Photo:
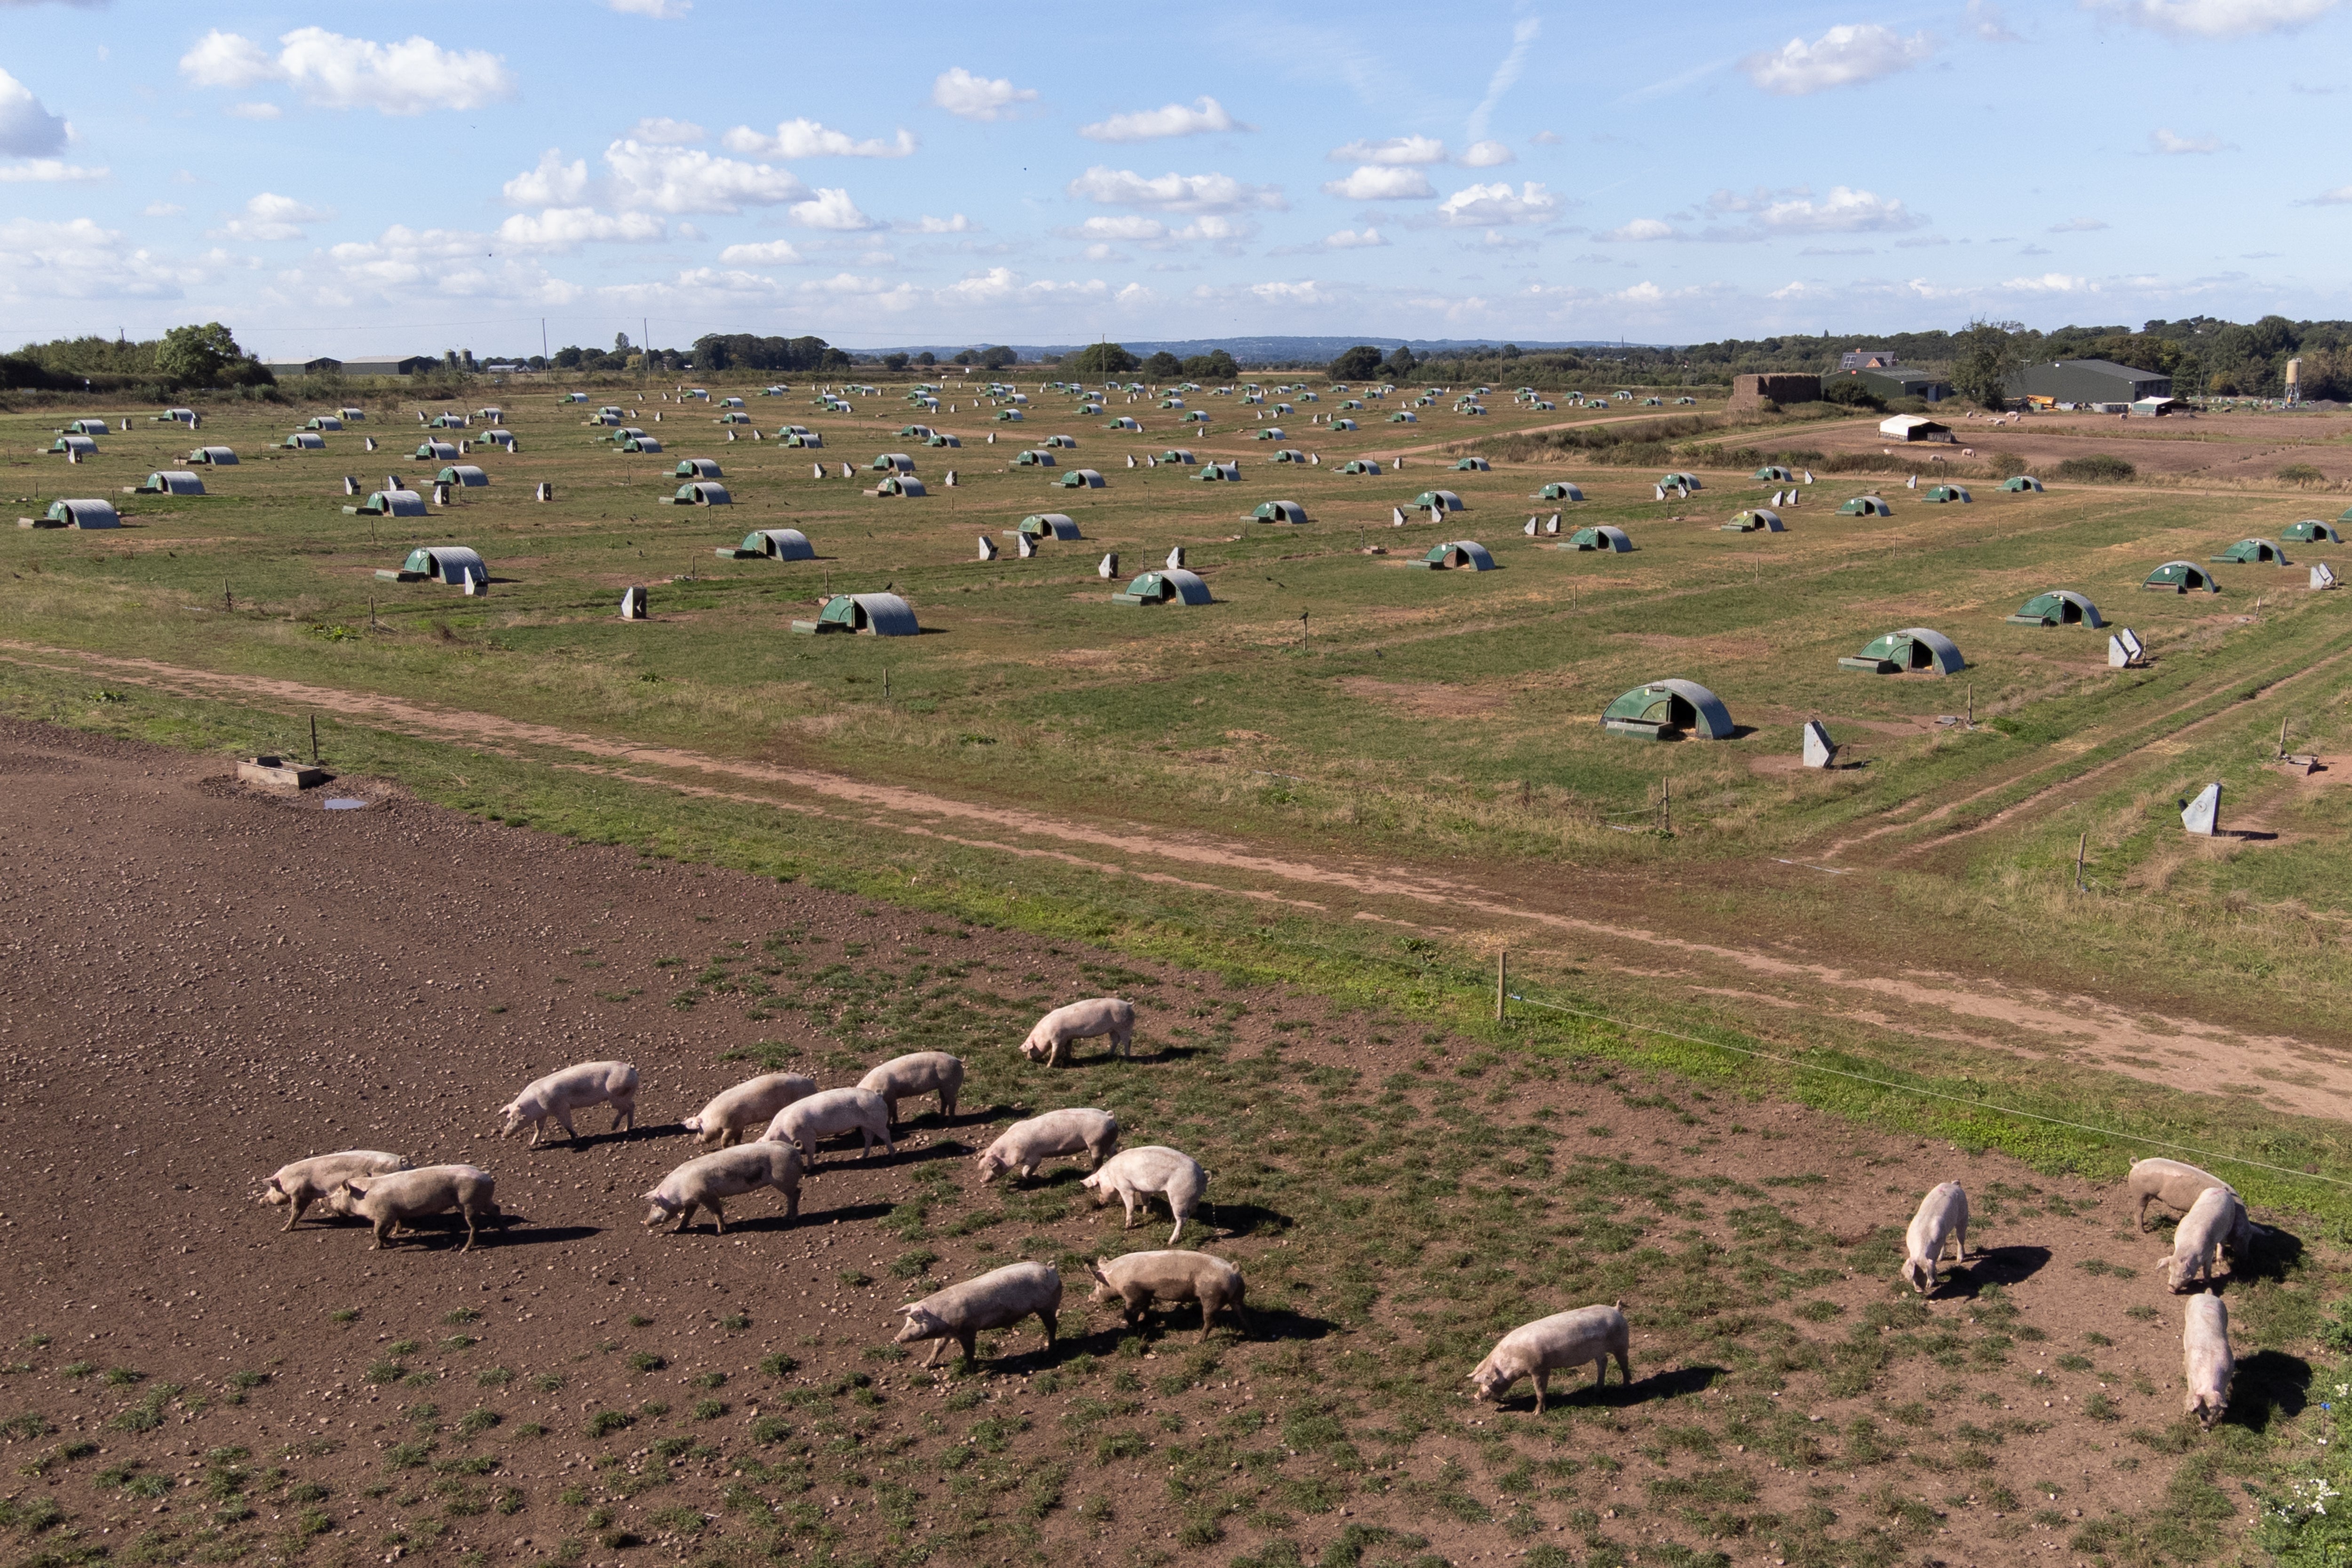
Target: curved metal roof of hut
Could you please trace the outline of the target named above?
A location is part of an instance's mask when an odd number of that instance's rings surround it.
[[[928,492],[923,481],[910,475],[894,474],[884,478],[877,487],[876,494],[882,496],[917,498],[928,496]]]
[[[482,468],[476,465],[464,464],[446,467],[436,474],[436,483],[457,485],[461,488],[482,488],[490,485],[489,478]]]
[[[1298,502],[1288,500],[1268,500],[1258,505],[1251,515],[1251,521],[1300,524],[1307,523],[1309,520],[1306,510]]]
[[[2006,618],[2010,623],[2042,626],[2080,624],[2094,628],[2103,627],[2105,623],[2095,605],[2084,595],[2068,589],[2043,592],[2028,600],[2018,611]]]
[[[2210,558],[2214,563],[2265,563],[2282,566],[2291,564],[2284,552],[2274,541],[2257,537],[2252,537],[2236,542],[2217,556]]]
[[[1627,533],[1620,528],[1602,525],[1580,528],[1569,540],[1559,545],[1559,549],[1587,552],[1632,552],[1635,547]]]
[[[1063,488],[1075,488],[1096,489],[1105,488],[1106,481],[1097,470],[1091,468],[1076,468],[1063,474],[1056,482]]]
[[[1197,574],[1183,568],[1165,567],[1139,574],[1122,593],[1112,595],[1115,603],[1136,605],[1151,605],[1173,602],[1188,605],[1206,605],[1213,602],[1206,583]]]
[[[1870,642],[1858,655],[1839,660],[1842,667],[1884,672],[1931,669],[1947,676],[1965,668],[1965,661],[1955,643],[1941,634],[1927,627],[1911,627],[1885,634]]]
[[[47,517],[68,527],[80,529],[110,529],[121,527],[120,516],[112,502],[102,499],[63,499],[52,501]]]
[[[1457,460],[1453,467],[1455,471],[1465,471],[1486,472],[1492,471],[1487,458],[1473,456],[1466,456]]]
[[[835,595],[826,605],[824,614],[834,614],[835,605],[847,605],[841,615],[852,631],[878,636],[916,636],[920,628],[909,604],[893,592]]]
[[[420,493],[410,489],[373,491],[360,507],[345,509],[355,515],[406,516],[418,517],[426,515],[426,508]]]
[[[234,449],[224,446],[205,446],[192,451],[186,460],[193,465],[215,466],[236,466],[239,461]]]
[[[1870,515],[1891,516],[1891,509],[1883,499],[1875,495],[1867,495],[1850,499],[1838,509],[1841,515]]]
[[[1731,740],[1737,731],[1726,706],[1710,689],[1687,679],[1673,679],[1652,682],[1630,690],[1610,704],[1604,714],[1604,722],[1614,721],[1626,726],[1623,732],[1633,732],[1645,726],[1653,731],[1693,729],[1712,740]]]
[[[673,470],[674,476],[682,479],[719,479],[724,477],[721,467],[716,460],[704,458],[680,459]]]
[[[2221,590],[2211,574],[2201,567],[2184,560],[2176,560],[2161,564],[2144,580],[2143,588],[2169,588],[2178,593],[2199,591],[2218,594]]]
[[[446,461],[457,458],[460,455],[455,444],[435,441],[427,441],[419,445],[413,455],[415,460]]]
[[[2282,531],[2282,538],[2301,542],[2343,542],[2343,536],[2336,525],[2316,519],[2305,519],[2293,523]]]
[[[279,445],[282,448],[303,450],[313,450],[323,449],[325,444],[322,437],[310,431],[304,430],[291,433],[285,437]],[[450,455],[456,455],[453,448]]]
[[[2021,475],[2006,479],[2000,487],[2004,491],[2016,492],[2043,493],[2045,488],[2039,479],[2032,476]]]
[[[1783,521],[1777,510],[1768,508],[1755,508],[1740,512],[1721,528],[1721,531],[1785,531]]]
[[[1424,510],[1442,505],[1449,512],[1467,510],[1459,494],[1449,489],[1437,489],[1420,492],[1411,504],[1413,508]]]
[[[1562,481],[1555,481],[1545,484],[1530,498],[1541,500],[1567,500],[1580,501],[1585,499],[1580,488],[1574,483]]]
[[[200,477],[188,469],[152,471],[141,488],[143,493],[203,496],[207,492]]]
[[[1021,520],[1016,531],[1033,538],[1049,537],[1058,540],[1079,540],[1082,536],[1078,525],[1066,514],[1055,512],[1030,515]]]
[[[664,449],[663,443],[659,438],[648,435],[634,436],[621,443],[616,449],[629,454],[661,454]]]
[[[422,574],[430,579],[446,583],[487,582],[487,567],[480,555],[468,546],[425,546],[412,550],[403,570]]]
[[[1440,570],[1467,569],[1477,573],[1498,569],[1489,552],[1481,542],[1469,540],[1458,540],[1433,545],[1422,561],[1411,564]]]
[[[811,560],[815,558],[812,544],[802,531],[788,529],[754,530],[745,535],[737,553],[747,550],[765,558],[781,561]]]

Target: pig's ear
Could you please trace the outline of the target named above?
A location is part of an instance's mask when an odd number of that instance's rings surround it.
[[[342,1190],[352,1197],[357,1199],[363,1199],[367,1194],[367,1190],[350,1181],[346,1181],[342,1185]]]
[[[266,1185],[270,1191],[283,1193],[282,1184],[275,1174],[266,1179]]]
[[[1089,1260],[1087,1265],[1087,1273],[1096,1279],[1106,1284],[1109,1283],[1108,1277],[1100,1266],[1099,1260]]]
[[[894,1309],[894,1313],[903,1315],[911,1315],[919,1310],[919,1303],[908,1303]]]

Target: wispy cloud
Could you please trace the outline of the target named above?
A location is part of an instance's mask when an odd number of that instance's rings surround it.
[[[1524,17],[1514,26],[1512,45],[1491,75],[1486,94],[1471,113],[1466,123],[1467,133],[1474,142],[1485,140],[1491,113],[1522,74],[1528,52],[1542,31],[1539,17]]]
[[[2117,16],[2135,25],[2178,37],[2227,37],[2290,30],[2308,25],[2336,10],[2342,0],[2081,0],[2085,9]]]
[[[2211,154],[2222,150],[2225,145],[2217,136],[2210,135],[2200,137],[2182,136],[2167,128],[2159,128],[2150,134],[2154,152],[2166,155],[2185,155]]]

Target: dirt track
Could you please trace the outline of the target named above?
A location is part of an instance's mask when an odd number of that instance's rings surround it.
[[[1,1293],[13,1335],[24,1337],[0,1384],[12,1465],[56,1446],[16,1423],[35,1412],[97,1451],[15,1481],[18,1500],[47,1497],[88,1542],[179,1560],[239,1540],[299,1554],[299,1518],[332,1559],[477,1549],[499,1561],[545,1561],[588,1517],[557,1493],[620,1497],[633,1475],[665,1489],[619,1510],[622,1527],[684,1552],[685,1520],[781,1518],[801,1548],[880,1543],[878,1509],[856,1468],[905,1451],[911,1539],[961,1524],[982,1531],[940,1560],[1013,1560],[1026,1526],[994,1495],[957,1490],[949,1385],[861,1352],[883,1338],[897,1285],[878,1223],[945,1155],[961,1155],[1026,1092],[1064,1096],[1084,1075],[1024,1075],[1003,1042],[952,1127],[924,1120],[896,1160],[866,1168],[832,1159],[803,1194],[804,1221],[788,1229],[767,1199],[745,1204],[727,1239],[645,1236],[634,1194],[688,1153],[675,1118],[741,1072],[717,1061],[730,1048],[782,1037],[854,1082],[856,1058],[792,1022],[756,1020],[734,1005],[662,1006],[663,960],[748,945],[792,927],[805,963],[950,946],[981,984],[1073,993],[1104,957],[988,931],[940,931],[907,912],[485,824],[343,780],[329,791],[360,796],[367,810],[321,811],[318,797],[257,797],[221,780],[217,763],[26,724],[0,724],[0,959],[11,979],[0,1040],[11,1083]],[[2162,1427],[2177,1407],[2177,1310],[2144,1269],[2130,1293],[2152,1305],[2146,1321],[2118,1315],[2115,1284],[2063,1265],[2112,1253],[2139,1265],[2161,1244],[2129,1231],[2115,1194],[1773,1107],[1744,1108],[1762,1131],[1714,1122],[1703,1164],[1790,1185],[1777,1199],[1812,1235],[1863,1238],[1905,1213],[1926,1178],[1958,1174],[1971,1188],[2051,1195],[1980,1232],[1991,1244],[1968,1293],[1995,1279],[2051,1344],[2004,1373],[1963,1366],[1890,1373],[1885,1394],[1981,1393],[2002,1473],[2067,1477],[2075,1512],[2143,1509],[2158,1494],[2165,1464],[2109,1465],[2122,1429],[2074,1415],[2093,1387],[2018,1380],[2095,1322],[2114,1336],[2096,1388]],[[281,1233],[250,1197],[257,1179],[282,1160],[337,1147],[379,1147],[490,1166],[516,1225],[467,1258],[432,1233],[385,1254],[347,1224]],[[489,1137],[491,1110],[526,1078],[572,1059],[625,1057],[648,1083],[640,1131],[536,1153]],[[1321,1047],[1334,1022],[1294,1002],[1161,972],[1207,1005],[1247,1001],[1232,1052],[1287,1050],[1360,1071],[1368,1085],[1430,1045]],[[1100,1418],[1025,1381],[1044,1362],[1013,1354],[980,1401],[973,1443],[1006,1441],[1017,1469],[1053,1462]],[[1052,1550],[1124,1555],[1138,1539],[1176,1551],[1180,1514],[1153,1462],[1086,1471],[1119,1523],[1108,1536],[1073,1510],[1041,1515]],[[1587,1082],[1520,1088],[1503,1116],[1606,1116],[1628,1154],[1697,1136],[1691,1117]],[[1296,1348],[1245,1344],[1229,1356],[1225,1379],[1160,1397],[1167,1432],[1203,1431],[1249,1402],[1290,1397],[1273,1373]],[[1356,1521],[1411,1528],[1453,1562],[1517,1550],[1527,1540],[1406,1507],[1411,1488],[1355,1495]],[[1934,1527],[1954,1562],[2013,1561],[2030,1540],[2022,1520],[1948,1498]],[[763,1407],[843,1436],[779,1496],[746,1430]],[[1894,1456],[1749,1466],[1762,1502],[1793,1516],[1850,1466],[1886,1465]],[[1670,1510],[1636,1510],[1635,1478],[1591,1483],[1635,1544],[1690,1536]],[[284,1468],[242,1523],[218,1481],[235,1447]],[[1400,1476],[1477,1458],[1475,1430],[1410,1437]],[[1248,1268],[1275,1265],[1290,1223],[1277,1215],[1215,1243]],[[1385,1307],[1370,1338],[1326,1326],[1334,1366],[1419,1331]],[[699,1426],[643,1413],[724,1372],[723,1408]],[[957,1279],[1002,1260],[985,1237],[940,1236],[937,1274]],[[1661,1394],[1558,1452],[1626,1451]],[[1048,1247],[1084,1248],[1107,1233],[1086,1211],[1039,1223]],[[1878,1277],[1824,1277],[1835,1311],[1879,1310]],[[1643,1332],[1644,1371],[1724,1346]],[[1113,1344],[1103,1315],[1073,1305],[1064,1334],[1100,1356]],[[640,1410],[638,1430],[612,1443],[583,1440],[593,1410]],[[452,1424],[478,1401],[502,1422],[476,1442]],[[1860,1398],[1824,1405],[1831,1436],[1874,1406]],[[2266,1412],[2274,1393],[2242,1362],[2242,1403]],[[1903,1468],[1857,1471],[1905,1489],[1951,1487]],[[112,1423],[153,1397],[157,1424],[127,1435]],[[782,1350],[804,1364],[781,1380],[753,1371]],[[1452,1483],[1519,1509],[1486,1478]],[[467,1387],[494,1361],[512,1384]],[[110,1386],[99,1369],[129,1368],[146,1381]],[[502,1456],[471,1481],[465,1454]],[[674,1448],[646,1443],[664,1426],[684,1429]],[[1759,1542],[1735,1543],[1742,1561],[1769,1561]]]
[[[1182,833],[1186,863],[1218,876],[1214,882],[1167,872],[1169,834],[1110,821],[1090,822],[803,769],[638,743],[396,698],[16,644],[0,644],[0,657],[41,668],[103,672],[107,679],[205,698],[226,696],[347,716],[403,733],[436,736],[493,752],[568,752],[583,760],[561,765],[778,809],[853,819],[869,826],[1160,883],[1327,910],[1360,905],[1356,917],[1390,919],[1577,962],[1591,959],[1729,996],[1770,989],[1778,1002],[2029,1055],[2066,1051],[2125,1075],[2173,1086],[2187,1063],[2292,1112],[2336,1116],[2352,1104],[2352,1052],[2337,1043],[2265,1032],[2176,1012],[2151,1021],[2148,997],[2059,992],[1990,973],[1858,962],[1843,947],[1835,958],[1808,952],[1788,934],[1771,947],[1674,933],[1654,909],[1608,911],[1596,881],[1567,893],[1549,879],[1519,885],[1465,882],[1435,870],[1338,854],[1311,860],[1200,833]],[[1818,873],[1777,862],[1742,868],[1744,877],[1798,879]]]

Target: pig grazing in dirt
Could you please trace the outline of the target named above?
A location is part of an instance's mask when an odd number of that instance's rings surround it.
[[[361,1180],[346,1179],[336,1189],[331,1200],[336,1213],[363,1217],[373,1223],[374,1237],[371,1249],[381,1249],[405,1224],[414,1231],[413,1220],[455,1210],[467,1221],[467,1241],[460,1253],[470,1251],[480,1218],[499,1216],[492,1175],[472,1165],[449,1164],[387,1173]]]
[[[2168,1269],[2168,1287],[2174,1294],[2184,1293],[2199,1284],[2212,1285],[2216,1255],[2247,1224],[2242,1205],[2234,1192],[2225,1185],[2217,1185],[2201,1192],[2176,1227],[2172,1252],[2162,1258]]]
[[[756,1137],[785,1106],[817,1092],[816,1080],[809,1076],[779,1072],[753,1078],[720,1092],[683,1126],[706,1147],[724,1148]]]
[[[976,1161],[982,1184],[1009,1169],[1026,1180],[1046,1158],[1084,1152],[1090,1157],[1091,1167],[1097,1167],[1117,1150],[1120,1127],[1112,1116],[1098,1109],[1070,1107],[1013,1123]]]
[[[575,1111],[609,1102],[614,1110],[613,1129],[618,1131],[625,1119],[632,1130],[639,1077],[636,1068],[618,1060],[578,1064],[534,1080],[499,1112],[505,1120],[499,1136],[510,1137],[528,1122],[533,1128],[530,1146],[540,1144],[546,1121],[551,1118],[576,1144],[579,1138],[571,1118]]]
[[[1966,1236],[1969,1215],[1967,1194],[1958,1182],[1947,1182],[1931,1190],[1923,1199],[1906,1232],[1906,1256],[1900,1276],[1923,1296],[1930,1296],[1937,1286],[1937,1271],[1947,1242],[1955,1244],[1958,1261],[1967,1258]]]
[[[341,1181],[410,1169],[412,1163],[404,1156],[374,1151],[345,1151],[288,1163],[265,1180],[260,1201],[272,1205],[290,1205],[290,1213],[283,1229],[290,1231],[312,1204],[329,1195]]]
[[[881,1096],[889,1122],[897,1123],[898,1101],[936,1091],[943,1118],[953,1117],[966,1070],[961,1059],[944,1052],[921,1052],[896,1058],[871,1069],[860,1081],[859,1088]]]
[[[2206,1189],[2227,1184],[2205,1171],[2181,1162],[2162,1158],[2149,1158],[2134,1163],[2127,1175],[2127,1191],[2137,1201],[2139,1229],[2147,1229],[2147,1210],[2152,1200],[2184,1215]]]
[[[799,1149],[791,1142],[759,1141],[706,1154],[680,1164],[643,1197],[652,1206],[643,1222],[649,1230],[675,1215],[678,1233],[688,1227],[698,1206],[712,1214],[716,1233],[724,1235],[723,1201],[765,1187],[772,1187],[785,1197],[788,1221],[797,1217],[803,1160]]]
[[[1134,1030],[1135,1014],[1132,1003],[1112,997],[1079,1001],[1049,1012],[1033,1028],[1020,1048],[1026,1058],[1050,1066],[1062,1065],[1076,1040],[1108,1036],[1111,1045],[1122,1057],[1128,1056]]]
[[[1164,1250],[1129,1254],[1106,1263],[1090,1263],[1087,1271],[1098,1283],[1093,1300],[1098,1305],[1120,1304],[1124,1320],[1129,1327],[1140,1322],[1153,1301],[1195,1300],[1202,1309],[1202,1339],[1209,1337],[1211,1319],[1221,1310],[1231,1307],[1237,1321],[1246,1328],[1244,1306],[1245,1281],[1240,1270],[1228,1261],[1201,1251]]]
[[[1533,1377],[1538,1415],[1544,1410],[1550,1372],[1593,1363],[1596,1387],[1604,1386],[1609,1356],[1616,1356],[1625,1384],[1631,1384],[1630,1327],[1620,1304],[1588,1306],[1527,1323],[1504,1336],[1469,1376],[1476,1400],[1496,1403],[1521,1377]]]
[[[1054,1343],[1063,1291],[1060,1276],[1051,1265],[1025,1261],[1002,1268],[897,1309],[905,1320],[893,1340],[900,1345],[929,1340],[938,1341],[923,1365],[934,1365],[948,1339],[956,1340],[966,1361],[974,1358],[976,1335],[982,1331],[1005,1327],[1033,1313],[1042,1321],[1046,1348]]]
[[[1161,1146],[1145,1146],[1122,1152],[1103,1163],[1081,1184],[1094,1193],[1095,1206],[1100,1207],[1114,1194],[1122,1200],[1126,1212],[1124,1228],[1132,1228],[1138,1199],[1158,1193],[1168,1200],[1175,1223],[1170,1237],[1171,1246],[1181,1236],[1182,1227],[1205,1188],[1209,1177],[1198,1162],[1176,1150]]]
[[[2227,1308],[2219,1297],[2203,1293],[2189,1301],[2183,1337],[2183,1361],[2186,1414],[2197,1418],[2204,1429],[2210,1430],[2226,1414],[2234,1371],[2234,1358],[2228,1336]]]
[[[775,1115],[763,1136],[764,1141],[798,1144],[807,1167],[814,1167],[817,1144],[826,1137],[855,1131],[862,1136],[861,1158],[869,1158],[873,1144],[879,1140],[892,1156],[896,1153],[886,1106],[880,1095],[863,1089],[846,1088],[822,1091],[789,1104]]]

